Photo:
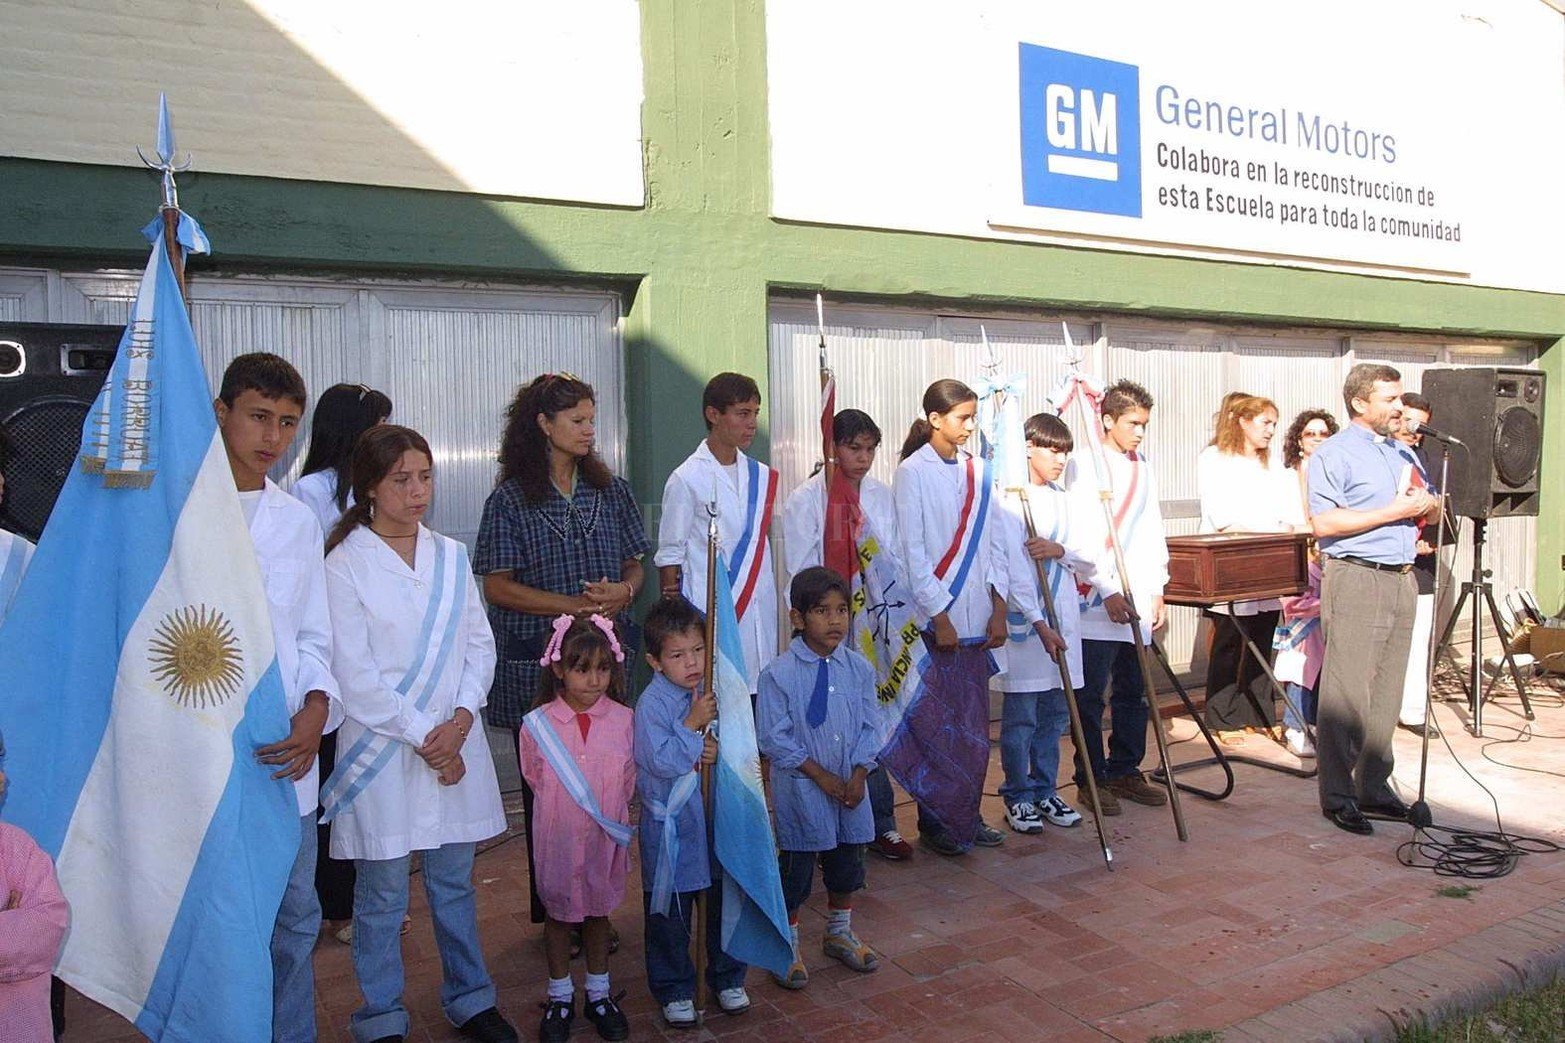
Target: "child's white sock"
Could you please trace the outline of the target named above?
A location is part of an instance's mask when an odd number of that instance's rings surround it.
[[[827,924],[825,934],[830,935],[847,935],[851,933],[851,908],[845,909],[828,908]]]
[[[799,940],[799,925],[797,920],[790,921],[789,928],[793,949],[796,955],[798,954]]]
[[[571,977],[567,976],[559,979],[550,978],[548,986],[548,998],[550,1002],[572,1003],[574,995],[574,985]]]
[[[608,973],[598,974],[587,972],[585,980],[586,999],[590,1003],[607,998],[610,992],[610,977]]]

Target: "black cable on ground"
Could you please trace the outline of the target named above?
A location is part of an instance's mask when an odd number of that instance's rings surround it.
[[[1497,799],[1492,792],[1466,768],[1451,745],[1446,730],[1441,728],[1439,735],[1453,761],[1472,782],[1489,798],[1494,809],[1496,829],[1491,831],[1449,826],[1431,822],[1421,827],[1415,825],[1413,838],[1397,847],[1396,856],[1401,864],[1410,868],[1431,870],[1438,876],[1466,879],[1493,879],[1510,875],[1524,855],[1554,853],[1562,850],[1561,845],[1545,839],[1507,832],[1504,828]],[[1518,740],[1496,740],[1496,742],[1514,742]]]

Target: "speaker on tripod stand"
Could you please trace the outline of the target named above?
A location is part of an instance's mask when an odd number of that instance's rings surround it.
[[[1452,513],[1472,520],[1473,557],[1471,578],[1462,583],[1459,596],[1437,646],[1435,666],[1440,652],[1446,649],[1465,605],[1471,597],[1472,624],[1470,673],[1467,689],[1474,734],[1482,735],[1483,704],[1488,692],[1482,684],[1482,649],[1485,612],[1501,642],[1505,664],[1509,668],[1528,720],[1534,719],[1525,684],[1511,654],[1484,560],[1487,522],[1493,517],[1536,516],[1539,510],[1545,374],[1533,370],[1487,367],[1432,369],[1424,374],[1421,391],[1431,402],[1441,430],[1460,443],[1446,450],[1449,455],[1448,494]]]
[[[36,542],[79,451],[83,423],[113,361],[124,327],[116,326],[62,324],[0,323],[0,422],[12,446],[12,457],[5,471],[5,495],[0,504],[0,526]]]

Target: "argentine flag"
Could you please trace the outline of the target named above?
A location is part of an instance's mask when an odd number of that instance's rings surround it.
[[[293,785],[256,761],[256,748],[285,736],[289,727],[260,574],[212,407],[211,396],[158,220],[149,230],[153,250],[111,372],[84,428],[81,466],[70,473],[0,634],[0,731],[5,735],[10,784],[3,817],[28,831],[55,860],[73,920],[56,971],[70,985],[128,1018],[152,1040],[216,1043],[270,1039],[272,988],[269,939],[300,835]],[[196,223],[182,216],[181,240],[202,243]]]
[[[744,660],[727,561],[720,557],[716,568],[714,690],[718,706],[719,756],[713,770],[713,821],[714,851],[723,870],[721,949],[737,960],[786,975],[793,958],[786,908],[781,889],[775,840],[765,800],[750,692],[743,668]]]

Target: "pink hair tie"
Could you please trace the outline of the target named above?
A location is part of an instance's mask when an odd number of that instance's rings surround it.
[[[611,620],[599,614],[594,613],[588,618],[605,634],[616,662],[623,663],[624,659],[624,654]]]
[[[574,617],[569,614],[562,614],[553,621],[553,631],[543,656],[539,660],[540,666],[546,666],[561,659],[561,647],[564,636],[574,622]]]

